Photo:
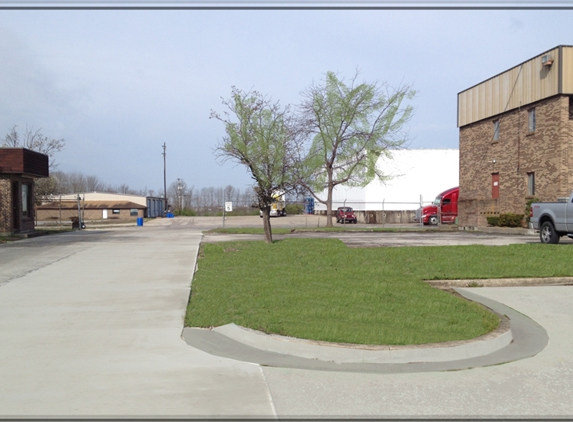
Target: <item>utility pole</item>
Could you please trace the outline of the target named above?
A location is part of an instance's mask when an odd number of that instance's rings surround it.
[[[177,187],[178,199],[178,203],[179,215],[181,215],[182,205],[182,190],[181,179],[179,178],[177,178]]]
[[[164,216],[167,212],[167,204],[166,185],[166,145],[164,141],[163,147],[163,151],[162,156],[163,154],[164,168]]]
[[[78,230],[81,230],[82,226],[82,222],[81,207],[81,198],[79,194],[78,194],[77,198],[78,212]]]

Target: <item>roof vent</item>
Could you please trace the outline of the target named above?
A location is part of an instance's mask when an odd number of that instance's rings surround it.
[[[543,66],[551,66],[553,62],[553,60],[550,54],[547,54],[542,56],[541,61]]]

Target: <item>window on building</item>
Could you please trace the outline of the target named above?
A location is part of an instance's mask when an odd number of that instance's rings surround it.
[[[22,184],[21,188],[22,204],[22,217],[30,217],[31,215],[32,202],[31,199],[31,185],[27,184]]]
[[[528,110],[528,128],[529,132],[534,132],[536,129],[536,112],[535,108]]]
[[[120,214],[120,209],[112,209],[112,214]]]
[[[493,140],[495,141],[499,140],[499,126],[500,122],[501,121],[497,120],[493,122],[494,126]]]
[[[130,209],[130,216],[138,216],[138,210],[136,209]]]
[[[527,178],[528,182],[527,189],[527,195],[530,196],[534,196],[535,194],[535,173],[533,172],[529,172],[531,173],[527,173]]]

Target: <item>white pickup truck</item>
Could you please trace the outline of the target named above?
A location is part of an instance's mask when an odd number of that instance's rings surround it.
[[[532,203],[530,211],[530,219],[533,229],[539,230],[541,242],[547,244],[557,244],[562,236],[566,235],[573,239],[573,192],[570,197],[560,202],[552,202]]]

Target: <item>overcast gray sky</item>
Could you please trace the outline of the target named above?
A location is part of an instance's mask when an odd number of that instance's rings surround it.
[[[195,188],[232,185],[242,189],[253,183],[244,168],[230,162],[219,165],[212,151],[225,133],[222,123],[209,119],[210,111],[224,111],[220,97],[229,98],[232,85],[245,90],[253,88],[286,105],[299,103],[302,90],[331,70],[348,79],[359,69],[359,81],[411,84],[418,93],[412,103],[416,111],[409,125],[410,148],[458,148],[457,93],[558,45],[573,45],[573,10],[244,10],[0,10],[0,138],[13,126],[40,128],[45,135],[66,139],[66,148],[56,157],[60,170],[95,175],[110,185],[128,184],[131,188],[163,191],[162,143],[167,144],[167,184],[180,177]]]

